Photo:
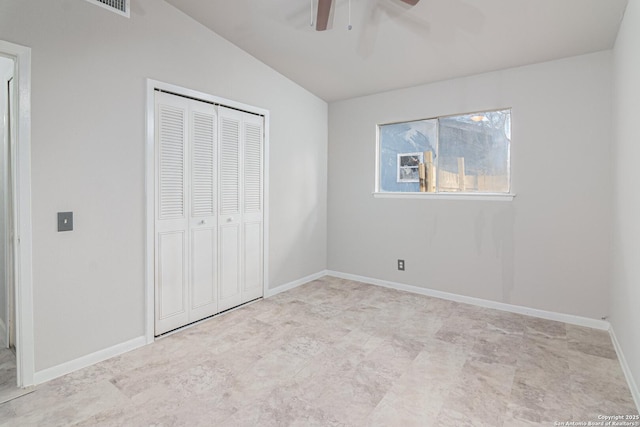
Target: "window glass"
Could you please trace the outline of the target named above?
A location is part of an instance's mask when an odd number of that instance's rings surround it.
[[[439,119],[439,150],[440,156],[437,163],[438,171],[438,191],[443,192],[488,192],[497,193],[509,191],[509,156],[510,134],[510,114],[508,110],[504,110],[449,117]]]
[[[384,125],[379,128],[379,139],[384,142],[380,147],[380,191],[391,192],[418,192],[420,187],[418,172],[419,164],[425,162],[425,152],[429,152],[433,158],[436,152],[437,126],[437,120],[432,119]]]
[[[379,125],[379,183],[377,191],[386,192],[430,192],[449,193],[453,192],[476,193],[508,193],[510,189],[510,167],[511,111],[506,109],[407,122]]]

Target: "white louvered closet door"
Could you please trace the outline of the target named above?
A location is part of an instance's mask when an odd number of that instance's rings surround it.
[[[241,216],[241,158],[242,154],[241,137],[243,112],[219,106],[219,134],[220,146],[219,150],[220,166],[219,178],[220,182],[219,213],[219,264],[220,268],[219,287],[219,301],[221,311],[241,304]]]
[[[192,100],[190,104],[191,135],[190,140],[190,193],[190,284],[190,323],[212,315],[218,313],[217,250],[217,168],[217,115],[215,106],[205,103]]]
[[[155,328],[157,335],[188,323],[188,270],[187,266],[188,226],[186,207],[186,186],[185,173],[187,164],[186,157],[188,99],[168,99],[169,95],[156,93],[155,124],[156,186],[155,255]]]
[[[263,167],[263,117],[223,107],[219,107],[220,149],[219,255],[220,276],[219,281],[220,296],[219,303],[220,310],[224,310],[255,299],[263,295]]]
[[[264,214],[263,203],[263,178],[264,174],[263,167],[264,162],[263,149],[263,117],[245,113],[243,123],[243,173],[244,181],[242,206],[243,212],[243,227],[242,231],[243,245],[243,254],[242,271],[243,275],[242,302],[246,302],[263,296],[263,266],[264,262],[263,247],[263,220]]]
[[[155,97],[156,209],[155,234],[155,331],[157,335],[212,315],[218,313],[217,276],[217,220],[216,213],[217,187],[217,116],[214,106],[182,97],[156,92]]]

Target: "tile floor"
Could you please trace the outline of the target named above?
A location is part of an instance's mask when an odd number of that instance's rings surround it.
[[[0,405],[0,425],[23,426],[350,426],[488,426],[553,425],[555,421],[598,421],[598,415],[638,414],[607,332],[477,307],[328,277],[208,320],[139,349],[39,386],[34,392]]]
[[[1,403],[9,399],[15,392],[17,388],[16,385],[16,365],[15,356],[11,350],[5,347],[4,339],[0,338],[0,403]]]
[[[0,405],[15,398],[29,393],[33,391],[34,387],[24,388],[17,388],[17,382],[16,357],[12,350],[5,347],[6,343],[5,342],[4,337],[0,337]],[[0,418],[0,423],[4,422]]]

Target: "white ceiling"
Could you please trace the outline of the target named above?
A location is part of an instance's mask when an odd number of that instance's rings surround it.
[[[351,0],[353,30],[348,31],[348,0],[335,0],[331,28],[324,32],[318,32],[310,25],[312,0],[165,0],[171,4],[305,88],[328,102],[441,80],[577,55],[612,48],[628,0],[422,0],[413,8],[397,0]]]

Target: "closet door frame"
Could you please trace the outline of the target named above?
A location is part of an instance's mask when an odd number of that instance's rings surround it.
[[[235,109],[262,116],[264,121],[263,128],[264,135],[263,146],[263,207],[264,211],[263,224],[263,296],[266,296],[269,288],[268,278],[269,218],[269,110],[245,104],[175,85],[147,78],[145,162],[146,229],[145,238],[145,299],[146,305],[145,336],[147,343],[152,343],[155,339],[155,223],[155,178],[156,174],[155,153],[155,94],[157,90]]]

